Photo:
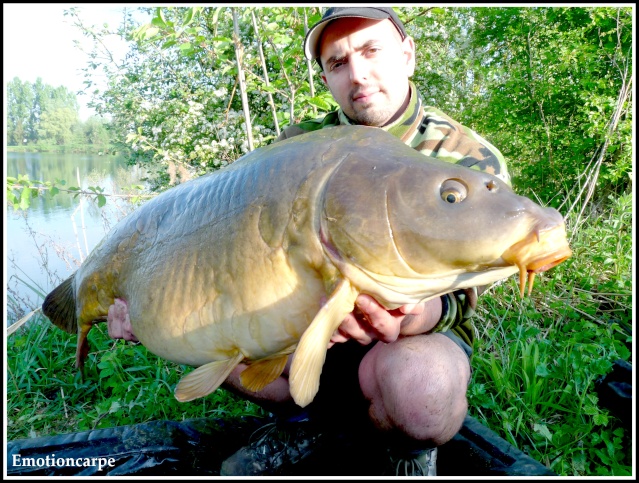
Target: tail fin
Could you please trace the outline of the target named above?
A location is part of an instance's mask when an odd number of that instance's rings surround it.
[[[73,334],[77,334],[78,323],[76,316],[76,304],[74,292],[74,274],[57,287],[50,293],[46,297],[42,305],[42,311],[51,321],[55,325],[59,328],[65,331]]]

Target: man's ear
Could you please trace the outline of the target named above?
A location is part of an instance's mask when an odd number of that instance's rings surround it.
[[[327,84],[326,76],[323,70],[322,72],[321,70],[320,75],[321,79],[325,86],[329,86]]]
[[[415,68],[415,44],[413,38],[408,36],[402,41],[403,53],[406,59],[407,75],[409,78],[414,74]]]

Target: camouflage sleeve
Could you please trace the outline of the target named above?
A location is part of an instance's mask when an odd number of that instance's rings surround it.
[[[468,289],[462,289],[442,296],[442,315],[438,324],[435,328],[433,332],[443,332],[451,330],[468,344],[472,346],[472,342],[474,339],[474,329],[470,321],[474,315],[478,297],[478,290],[476,286]]]
[[[438,109],[431,107],[425,107],[423,120],[420,129],[421,135],[414,141],[419,143],[413,147],[426,155],[495,175],[511,186],[511,182],[504,157],[498,149],[474,131],[454,120]]]
[[[291,125],[293,126],[288,126],[281,131],[280,135],[276,138],[275,142],[282,141],[307,132],[298,125]]]

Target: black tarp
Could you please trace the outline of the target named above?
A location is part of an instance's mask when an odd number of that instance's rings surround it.
[[[7,447],[7,476],[217,476],[223,460],[247,443],[251,433],[270,420],[259,418],[249,417],[230,420],[194,419],[181,422],[157,421],[141,424],[46,437],[9,441]],[[467,417],[459,433],[450,441],[439,448],[437,466],[439,476],[553,476],[554,472],[517,449],[471,417]],[[299,463],[289,472],[279,476],[372,476],[381,475],[387,460],[379,447],[354,434],[340,434]],[[54,461],[72,459],[73,466],[56,467]],[[101,471],[94,462],[93,458],[104,458]],[[41,467],[24,465],[33,461],[42,463]]]

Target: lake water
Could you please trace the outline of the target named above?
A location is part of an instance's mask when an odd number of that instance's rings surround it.
[[[31,201],[31,207],[25,211],[16,211],[10,206],[6,207],[6,221],[4,230],[5,262],[5,282],[7,301],[6,317],[10,323],[17,313],[31,311],[42,303],[42,293],[47,293],[74,272],[87,255],[108,232],[111,227],[133,209],[132,205],[122,198],[107,197],[107,204],[99,209],[96,202],[84,197],[74,198],[72,194],[60,193],[52,198],[45,194]],[[79,186],[85,189],[90,186],[101,186],[106,194],[122,194],[122,188],[137,184],[144,184],[139,180],[144,174],[140,168],[127,166],[123,157],[80,154],[39,153],[7,153],[6,175],[13,177],[27,174],[31,180],[49,181],[66,180],[66,186],[57,185],[61,188]]]

